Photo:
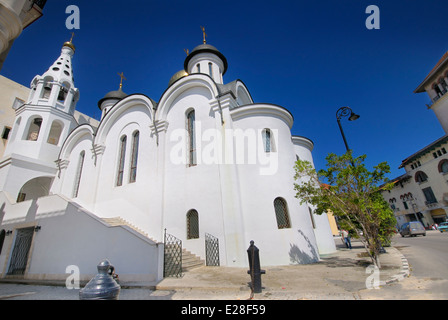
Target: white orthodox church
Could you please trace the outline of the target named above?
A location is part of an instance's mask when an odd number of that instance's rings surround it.
[[[114,265],[122,282],[144,281],[155,282],[163,279],[172,246],[166,236],[175,236],[184,248],[210,265],[248,267],[247,249],[252,239],[260,250],[261,266],[311,263],[319,261],[319,255],[336,251],[327,216],[314,215],[312,209],[295,198],[293,165],[298,158],[312,162],[313,143],[309,139],[291,134],[293,115],[286,109],[275,104],[254,102],[245,84],[240,79],[224,84],[223,77],[229,67],[225,56],[214,47],[204,42],[189,53],[184,63],[184,69],[173,76],[157,102],[143,94],[124,94],[121,83],[119,90],[107,93],[97,104],[102,113],[100,123],[91,125],[73,116],[80,94],[74,83],[72,64],[75,48],[71,41],[64,44],[60,56],[44,74],[33,79],[28,100],[17,111],[10,138],[0,163],[0,278],[20,278],[40,280],[65,280],[71,267],[76,266],[80,271],[82,280],[89,280],[96,272],[96,265],[106,257]],[[213,253],[205,243],[213,238]]]

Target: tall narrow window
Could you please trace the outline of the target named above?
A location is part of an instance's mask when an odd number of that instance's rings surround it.
[[[200,73],[201,72],[200,65],[201,64],[197,64],[197,73]]]
[[[8,140],[11,130],[11,127],[9,127],[5,126],[3,130],[3,132],[1,138],[5,140]]]
[[[214,78],[213,77],[213,67],[212,63],[210,63],[208,64],[209,68],[209,73],[210,77]]]
[[[262,136],[263,146],[266,153],[272,152],[273,151],[273,147],[271,131],[270,129],[264,129],[262,132]]]
[[[426,203],[430,204],[435,203],[437,203],[437,200],[433,192],[431,187],[428,187],[421,190],[423,191],[426,201]]]
[[[129,183],[132,183],[136,181],[137,167],[138,156],[139,140],[139,131],[135,131],[133,135],[132,148],[131,162]]]
[[[187,239],[198,239],[199,237],[199,223],[198,212],[193,209],[187,212]]]
[[[283,198],[276,198],[274,201],[274,206],[276,217],[278,228],[279,229],[291,228],[290,220],[289,219],[289,215],[286,202]]]
[[[85,155],[85,151],[82,151],[79,156],[78,166],[76,172],[74,188],[73,193],[73,198],[77,198],[78,196],[79,189],[82,173],[84,163]]]
[[[196,111],[192,110],[187,114],[187,122],[188,140],[189,146],[188,144],[189,153],[188,151],[189,159],[189,166],[195,166],[196,164],[196,151],[195,130],[195,112]]]
[[[4,229],[3,228],[0,232],[0,253],[1,255],[2,250],[5,237],[6,233]]]
[[[315,220],[314,221],[313,210],[310,208],[312,207],[308,207],[311,220],[313,229],[316,229]]]
[[[125,136],[123,136],[120,140],[119,156],[118,171],[116,183],[116,186],[122,186],[123,180],[124,171],[125,155],[126,149],[127,137]]]

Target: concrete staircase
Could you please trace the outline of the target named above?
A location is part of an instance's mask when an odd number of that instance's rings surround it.
[[[182,272],[186,272],[192,269],[204,266],[205,265],[205,261],[200,258],[184,248],[183,247],[182,254]]]
[[[205,265],[205,261],[199,257],[183,248],[182,253],[182,272],[186,272],[192,269],[200,267]],[[102,222],[103,221],[112,227],[119,226],[126,226],[132,229],[155,242],[158,242],[152,238],[150,238],[148,234],[142,230],[120,217],[114,217],[112,218],[102,218]]]
[[[150,237],[149,236],[147,233],[120,217],[114,217],[112,218],[102,218],[102,220],[110,226],[112,227],[119,226],[126,226],[130,228],[144,236],[149,239],[155,242],[157,242],[156,240]]]

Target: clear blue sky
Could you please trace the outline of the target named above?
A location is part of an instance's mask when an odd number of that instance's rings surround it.
[[[172,0],[82,1],[48,0],[42,18],[26,29],[16,41],[1,71],[3,75],[28,87],[35,74],[43,74],[59,55],[62,43],[70,39],[71,30],[66,29],[66,6],[74,4],[80,8],[80,30],[75,30],[74,43],[77,49],[74,59],[75,84],[81,92],[78,110],[89,115],[99,117],[97,103],[107,92],[118,89],[120,71],[125,73],[124,91],[129,94],[142,93],[158,101],[173,74],[183,68],[186,47],[191,50],[202,42],[201,26],[205,26],[209,43],[218,48],[227,58],[229,67],[224,79],[225,84],[239,78],[246,84],[255,102],[266,102],[280,105],[291,111],[295,119],[292,134],[308,137],[316,144],[313,154],[317,169],[325,168],[325,157],[329,153],[343,154],[345,149],[336,121],[336,111],[343,106],[350,106],[361,118],[354,123],[342,118],[342,123],[349,145],[356,155],[366,154],[369,168],[385,160],[391,167],[390,179],[402,174],[404,170],[398,168],[402,160],[443,135],[443,131],[432,111],[425,108],[430,99],[425,93],[413,94],[414,90],[448,49],[448,1],[432,0],[382,1],[378,0],[264,1],[186,1]],[[365,26],[367,5],[378,5],[380,12],[380,30],[368,30]]]

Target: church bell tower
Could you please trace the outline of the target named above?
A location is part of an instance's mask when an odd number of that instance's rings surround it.
[[[14,197],[21,194],[24,184],[32,180],[45,177],[46,186],[56,174],[57,168],[55,163],[57,159],[63,143],[70,132],[77,126],[77,122],[73,116],[79,97],[79,90],[75,87],[73,74],[72,59],[75,52],[75,47],[72,42],[73,36],[71,40],[64,43],[59,57],[42,76],[37,76],[32,80],[30,93],[27,102],[16,110],[16,116],[10,139],[4,153],[4,158],[0,160],[0,183],[0,189],[8,192]],[[29,191],[28,195],[33,192]]]

